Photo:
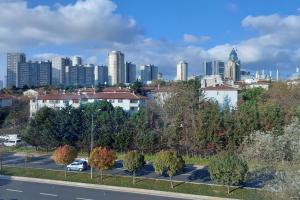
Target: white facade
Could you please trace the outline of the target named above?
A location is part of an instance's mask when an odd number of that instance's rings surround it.
[[[72,59],[72,66],[82,65],[82,58],[78,56],[73,56]]]
[[[223,84],[223,81],[220,75],[208,75],[204,76],[201,80],[201,88],[203,88],[213,86],[219,85]]]
[[[231,108],[235,108],[237,107],[238,99],[238,89],[225,85],[218,85],[214,87],[213,86],[209,87],[203,89],[205,98],[210,100],[215,101],[221,106],[227,105],[228,104]]]
[[[176,80],[179,81],[187,81],[188,79],[188,63],[184,61],[180,61],[177,65],[177,75]]]
[[[138,111],[144,105],[145,101],[145,97],[134,94],[130,92],[124,91],[115,91],[111,92],[103,92],[92,94],[56,94],[42,95],[30,100],[30,117],[33,117],[36,112],[43,107],[47,107],[55,109],[61,109],[69,105],[77,109],[81,104],[87,103],[91,103],[102,100],[110,102],[114,107],[120,107],[126,112],[132,113]]]
[[[115,85],[121,83],[125,83],[125,66],[124,55],[122,52],[118,51],[113,51],[109,53],[108,58],[108,81],[109,85]]]

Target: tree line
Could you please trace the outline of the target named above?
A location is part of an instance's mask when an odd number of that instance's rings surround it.
[[[94,145],[110,148],[122,153],[131,150],[137,150],[143,153],[155,153],[161,150],[171,150],[188,156],[193,155],[210,155],[218,152],[238,149],[244,140],[250,136],[254,131],[272,131],[277,135],[283,134],[284,125],[289,124],[292,118],[300,114],[300,109],[298,105],[300,97],[298,90],[286,86],[282,83],[273,84],[268,92],[262,88],[246,89],[242,91],[240,101],[237,109],[233,109],[227,105],[221,107],[215,102],[204,99],[198,81],[193,80],[188,82],[176,83],[170,86],[172,95],[162,104],[158,104],[154,101],[149,101],[145,107],[138,112],[131,115],[125,112],[120,108],[114,108],[109,102],[103,101],[84,104],[77,108],[69,106],[60,110],[56,110],[44,107],[38,111],[36,115],[29,123],[22,136],[28,143],[38,148],[51,149],[64,144],[68,144],[79,148],[83,151],[89,151],[92,115],[94,123]]]

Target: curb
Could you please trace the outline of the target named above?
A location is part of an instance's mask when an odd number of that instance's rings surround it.
[[[11,180],[20,181],[31,182],[36,183],[51,184],[66,186],[77,187],[89,189],[105,190],[117,192],[140,194],[156,196],[165,197],[177,198],[195,200],[238,200],[236,199],[228,198],[212,197],[208,196],[196,195],[180,193],[170,192],[151,190],[143,189],[131,188],[112,186],[83,183],[72,182],[64,181],[50,180],[46,179],[30,178],[26,177],[10,176],[1,176],[0,174],[0,179]]]

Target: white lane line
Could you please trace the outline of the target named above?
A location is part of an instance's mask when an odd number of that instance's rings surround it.
[[[15,192],[19,192],[20,193],[24,191],[19,190],[9,189],[5,189],[8,191]]]
[[[78,197],[75,199],[80,200],[92,200],[94,199],[90,199]]]
[[[44,193],[40,193],[40,195],[50,196],[57,197],[59,195],[54,194]]]

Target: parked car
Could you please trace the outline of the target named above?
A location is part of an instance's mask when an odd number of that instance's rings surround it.
[[[83,171],[87,169],[88,169],[88,163],[84,160],[79,160],[75,161],[72,163],[68,165],[67,166],[67,170],[70,171]]]
[[[4,144],[3,142],[4,146],[12,147],[10,146],[20,146],[21,144],[21,139],[10,139],[5,141],[4,140]]]

